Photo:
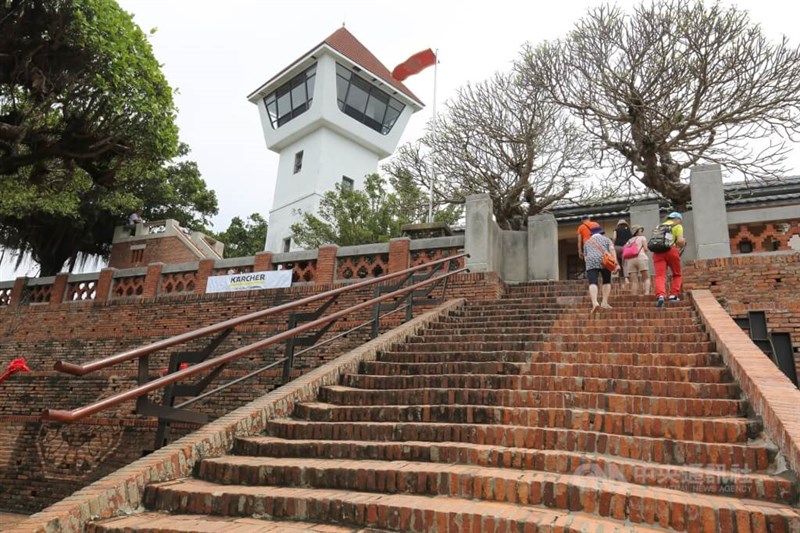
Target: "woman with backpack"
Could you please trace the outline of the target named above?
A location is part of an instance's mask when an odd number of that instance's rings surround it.
[[[641,280],[643,289],[641,294],[646,295],[650,293],[649,258],[647,244],[647,238],[643,235],[644,231],[644,227],[640,225],[635,225],[631,228],[632,236],[625,244],[622,250],[622,256],[624,263],[624,268],[631,285],[631,294],[638,294],[639,283]]]

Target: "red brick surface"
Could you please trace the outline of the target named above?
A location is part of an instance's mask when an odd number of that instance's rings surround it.
[[[157,451],[76,492],[71,496],[49,507],[10,531],[18,532],[57,531],[82,531],[90,518],[108,517],[116,513],[136,509],[140,504],[144,488],[148,483],[184,477],[201,458],[219,455],[231,449],[235,437],[254,434],[262,430],[267,419],[288,415],[296,402],[309,400],[315,397],[319,387],[335,383],[341,373],[355,370],[362,360],[374,358],[378,351],[423,327],[441,313],[462,305],[464,300],[454,300],[442,306],[439,311],[427,313],[376,339],[365,344],[336,361],[322,366],[247,405],[236,410],[168,446]]]
[[[688,292],[693,289],[707,289],[716,297],[725,310],[734,318],[746,317],[748,311],[761,310],[766,312],[768,328],[773,331],[790,333],[795,350],[796,368],[800,370],[800,288],[800,252],[762,255],[738,255],[728,258],[688,261],[684,267],[684,290]]]

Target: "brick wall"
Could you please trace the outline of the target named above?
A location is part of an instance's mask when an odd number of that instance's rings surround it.
[[[156,420],[134,415],[133,400],[83,422],[69,425],[39,422],[38,414],[44,408],[73,409],[135,386],[137,363],[133,361],[82,377],[69,376],[52,371],[54,362],[61,359],[74,363],[83,363],[248,313],[279,305],[341,286],[340,284],[316,284],[283,289],[212,295],[183,294],[128,301],[81,301],[52,305],[7,306],[0,308],[0,369],[16,357],[25,356],[32,373],[19,373],[0,385],[0,415],[6,423],[0,426],[0,509],[27,512],[36,511],[139,457],[153,446]],[[215,419],[271,391],[280,383],[280,366],[194,406]],[[447,286],[447,299],[461,297],[476,300],[496,299],[505,288],[495,273],[458,274]],[[364,343],[368,338],[368,327],[296,358],[295,377],[305,373]],[[286,330],[287,315],[271,317],[240,326],[214,352],[220,354]],[[283,356],[283,343],[255,352],[230,364],[211,386],[239,377]],[[171,352],[201,350],[210,339],[199,339],[151,357],[150,372],[153,377],[166,367]],[[371,286],[341,297],[329,311],[335,311],[374,297]],[[337,323],[326,338],[371,319],[370,308]],[[382,332],[399,324],[404,313],[400,312],[382,321]],[[415,316],[432,307],[442,291],[439,287],[430,296],[431,303],[416,308]],[[182,425],[175,432],[178,437],[197,426]],[[320,303],[305,306],[301,311],[314,311]],[[151,401],[159,401],[160,396],[152,393]]]
[[[159,262],[167,264],[194,262],[198,261],[198,256],[178,236],[165,236],[158,238],[144,239],[128,242],[118,242],[113,245],[109,262],[109,266],[114,268],[121,269],[145,266],[153,262]]]
[[[750,254],[737,255],[728,258],[688,261],[684,266],[684,287],[687,292],[692,289],[709,289],[733,318],[746,317],[748,310],[762,310],[766,311],[769,330],[790,333],[795,351],[796,366],[800,368],[800,278],[800,253],[790,252],[758,255]]]

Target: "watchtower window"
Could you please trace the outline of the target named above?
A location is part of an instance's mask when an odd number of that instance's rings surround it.
[[[337,101],[341,111],[365,125],[384,135],[389,133],[406,105],[396,99],[345,67],[337,63]]]
[[[286,237],[288,238],[283,239],[283,252],[286,253],[290,251],[291,245],[291,237]]]
[[[295,154],[294,165],[293,173],[296,174],[300,172],[302,168],[303,156],[303,151],[300,151]]]
[[[342,191],[352,191],[354,187],[354,180],[346,176],[343,176],[342,179],[341,187]]]
[[[313,102],[315,79],[316,63],[303,72],[293,78],[268,95],[264,100],[272,127],[277,128],[308,110]]]

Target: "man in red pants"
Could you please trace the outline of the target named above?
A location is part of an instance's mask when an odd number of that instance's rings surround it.
[[[670,247],[667,252],[654,252],[653,257],[655,276],[655,289],[657,298],[656,307],[664,307],[667,295],[666,289],[667,267],[672,271],[672,279],[670,289],[669,301],[678,301],[682,283],[680,250],[686,245],[682,223],[682,215],[677,212],[673,212],[668,215],[666,221],[662,224],[671,225],[671,229],[666,236]]]

